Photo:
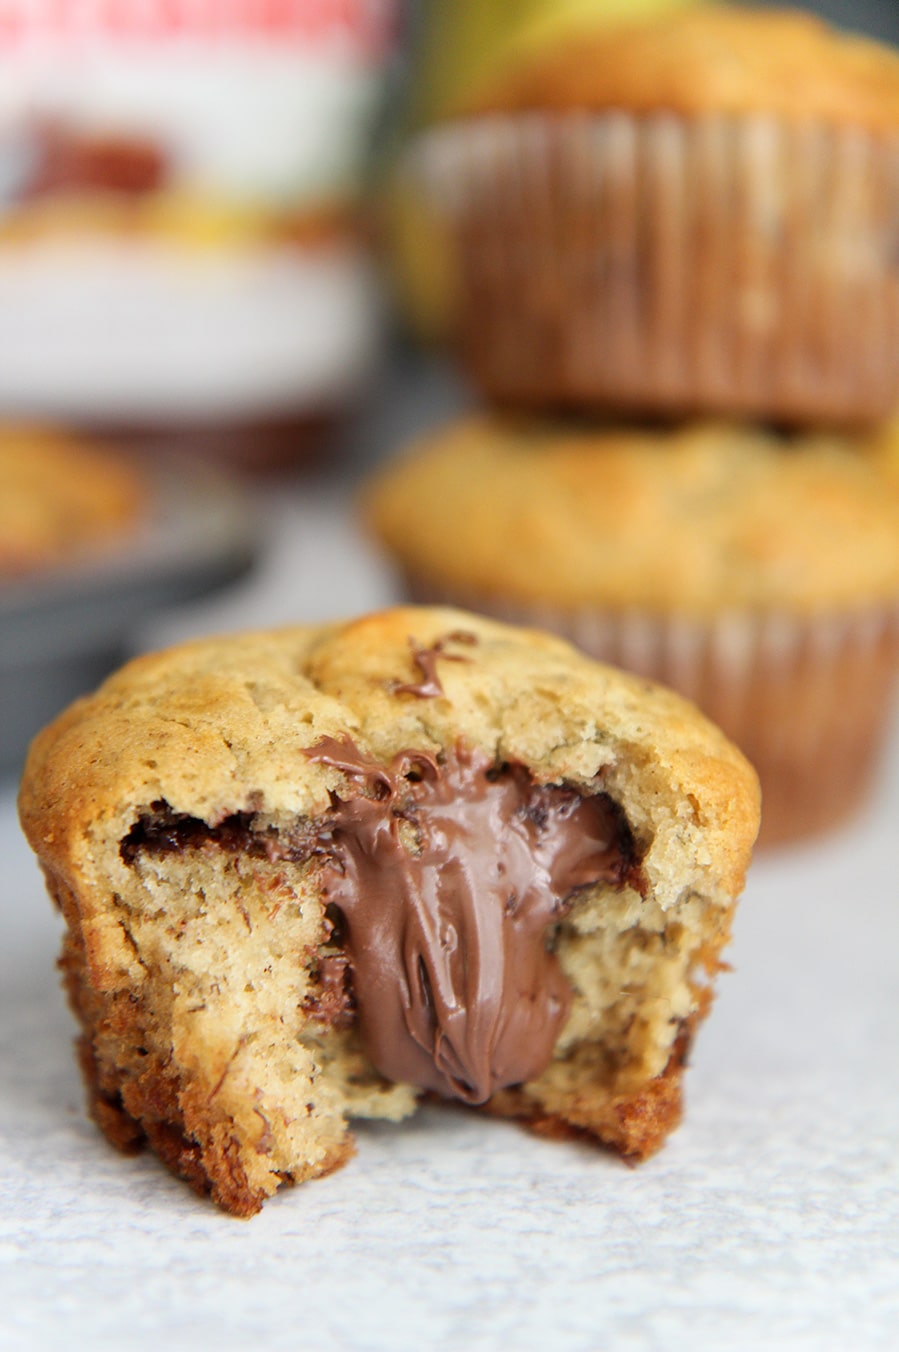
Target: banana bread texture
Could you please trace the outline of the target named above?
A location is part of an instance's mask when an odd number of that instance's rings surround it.
[[[406,608],[338,625],[201,641],[132,662],[37,737],[20,791],[21,820],[67,923],[61,967],[82,1031],[80,1050],[92,1113],[110,1140],[125,1149],[148,1143],[171,1168],[236,1216],[251,1216],[281,1183],[324,1175],[352,1155],[349,1118],[404,1118],[428,1091],[526,1121],[542,1132],[585,1132],[633,1159],[652,1153],[679,1119],[681,1069],[693,1030],[705,1011],[759,822],[758,782],[744,758],[694,708],[666,690],[594,663],[558,639],[450,610]]]

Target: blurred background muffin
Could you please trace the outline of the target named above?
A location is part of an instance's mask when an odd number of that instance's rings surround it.
[[[112,453],[60,432],[41,428],[0,426],[0,581],[23,577],[62,564],[98,556],[123,543],[138,529],[148,508],[149,485],[137,467]]]
[[[868,423],[891,412],[899,392],[899,56],[886,46],[839,33],[807,14],[712,4],[681,4],[610,17],[603,6],[582,6],[569,23],[535,29],[540,41],[517,43],[455,93],[435,100],[439,125],[417,137],[405,192],[421,191],[450,242],[442,306],[470,373],[490,399],[513,404],[677,413],[708,410],[802,423]]]
[[[425,0],[408,12],[412,25],[413,50],[405,120],[407,134],[453,116],[470,103],[473,94],[546,45],[589,26],[663,14],[701,0],[490,0]],[[454,259],[450,225],[417,177],[401,170],[388,177],[380,204],[388,243],[386,257],[393,289],[405,320],[418,337],[429,343],[445,341],[453,326],[459,275]]]
[[[4,423],[0,428],[0,710],[0,775],[19,766],[31,737],[62,707],[93,687],[133,649],[141,626],[156,613],[209,597],[246,576],[257,557],[258,531],[256,508],[230,479],[208,466],[189,465],[172,455],[133,456],[77,432]]]
[[[560,632],[591,654],[670,685],[698,703],[735,741],[758,769],[763,788],[763,840],[769,843],[813,834],[848,818],[864,800],[884,737],[899,658],[899,501],[884,493],[882,476],[851,441],[819,435],[786,439],[738,425],[700,423],[676,430],[566,428],[483,416],[460,421],[429,437],[376,476],[365,497],[365,517],[399,566],[411,599],[447,602]]]
[[[342,4],[240,5],[218,4],[6,5],[0,45],[0,415],[57,420],[111,433],[159,434],[259,465],[298,457],[308,437],[352,407],[372,375],[381,333],[377,291],[361,198],[365,165],[385,72],[397,42],[399,0],[350,0]]]

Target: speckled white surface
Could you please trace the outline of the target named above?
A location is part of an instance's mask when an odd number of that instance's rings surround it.
[[[249,1224],[223,1217],[146,1158],[120,1158],[84,1118],[80,1083],[71,1055],[72,1026],[53,972],[59,928],[15,822],[11,783],[0,796],[0,1347],[18,1348],[307,1348],[316,1350],[527,1349],[896,1349],[899,1343],[899,742],[895,737],[876,798],[862,820],[827,842],[762,858],[753,869],[715,1011],[700,1035],[687,1081],[687,1118],[661,1155],[635,1171],[586,1146],[539,1141],[510,1125],[431,1108],[405,1126],[363,1129],[356,1159],[337,1176],[279,1195]],[[262,573],[214,609],[185,615],[145,636],[155,643],[195,631],[350,613],[390,599],[390,581],[352,530],[341,485],[320,480],[270,501],[270,551]]]

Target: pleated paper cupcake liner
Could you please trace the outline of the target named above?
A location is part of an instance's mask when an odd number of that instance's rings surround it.
[[[496,115],[453,124],[422,135],[410,158],[410,168],[451,234],[458,277],[458,342],[471,374],[488,398],[526,406],[647,414],[707,411],[790,422],[863,423],[885,416],[899,403],[899,137],[756,116],[633,115],[610,113]]]
[[[899,608],[874,607],[851,614],[800,617],[773,611],[762,614],[735,612],[706,620],[638,611],[568,610],[548,604],[514,602],[486,594],[469,594],[409,577],[408,592],[415,602],[457,605],[515,623],[541,628],[565,637],[589,655],[667,685],[691,700],[739,746],[759,772],[763,801],[761,843],[768,845],[816,835],[846,822],[861,809],[872,787],[889,723],[899,663]]]

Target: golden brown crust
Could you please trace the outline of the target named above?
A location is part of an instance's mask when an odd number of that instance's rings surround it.
[[[636,113],[668,111],[689,116],[711,113],[727,115],[764,114],[796,121],[817,121],[889,133],[899,128],[899,55],[889,46],[839,32],[808,14],[790,10],[768,11],[726,5],[691,7],[646,21],[582,31],[561,38],[522,60],[460,111],[476,114],[536,110],[559,111],[621,109]]]
[[[56,564],[101,552],[136,528],[145,506],[148,491],[137,469],[118,456],[70,435],[43,429],[11,426],[0,430],[0,576],[15,577]]]
[[[552,1139],[584,1138],[597,1141],[618,1152],[627,1160],[638,1162],[656,1153],[672,1130],[680,1123],[683,1113],[682,1080],[692,1033],[685,1031],[679,1038],[662,1073],[638,1090],[602,1098],[587,1094],[565,1099],[564,1106],[551,1096],[538,1096],[524,1087],[514,1087],[493,1096],[486,1109],[497,1116],[518,1119],[536,1134]]]
[[[899,514],[857,441],[825,435],[783,439],[737,425],[699,423],[672,430],[616,429],[577,431],[481,416],[460,421],[428,437],[377,475],[363,504],[370,525],[408,573],[463,597],[481,595],[571,609],[586,606],[710,616],[729,608],[756,610],[779,608],[812,614],[899,603]]]
[[[727,933],[758,825],[758,789],[754,773],[735,749],[691,707],[668,692],[588,661],[563,642],[451,610],[406,608],[335,626],[209,640],[139,659],[59,718],[33,745],[21,789],[20,816],[69,928],[63,962],[71,1003],[84,1028],[82,1059],[94,1116],[114,1144],[131,1149],[145,1140],[172,1169],[235,1215],[251,1215],[282,1181],[322,1176],[352,1153],[347,1116],[400,1117],[412,1110],[417,1091],[383,1081],[365,1060],[355,1031],[331,1027],[315,982],[320,951],[329,939],[314,866],[198,845],[134,861],[121,846],[136,822],[161,803],[212,828],[234,813],[251,812],[278,832],[316,817],[347,782],[341,770],[302,756],[325,737],[345,737],[385,765],[403,748],[448,752],[462,742],[497,759],[523,763],[540,782],[602,787],[622,808],[638,846],[645,896],[617,883],[586,890],[560,929],[558,957],[573,992],[572,1010],[545,1074],[527,1085],[518,1107],[526,1117],[565,1119],[634,1157],[649,1152],[678,1117],[673,1043],[708,1008],[707,982]],[[443,695],[422,699],[407,690],[417,674],[412,650],[461,631],[474,636],[462,660],[440,663]],[[511,1099],[491,1103],[492,1110],[510,1111]]]

